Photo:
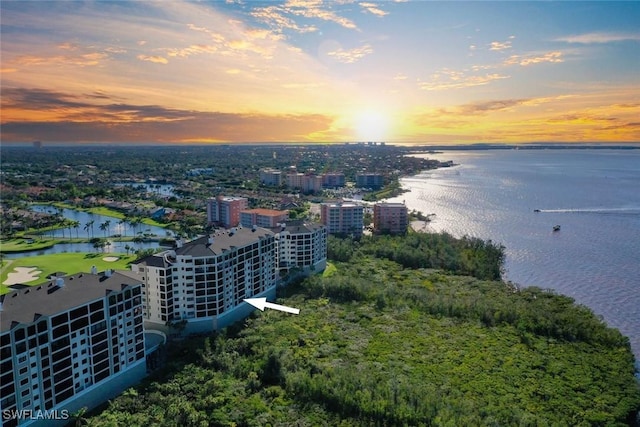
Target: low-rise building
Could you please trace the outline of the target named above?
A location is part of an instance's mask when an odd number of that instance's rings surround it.
[[[392,234],[402,234],[406,233],[409,223],[407,206],[403,203],[375,203],[373,210],[373,220],[374,230],[377,233]]]
[[[85,407],[91,409],[138,383],[146,374],[145,342],[143,327],[142,292],[141,279],[133,275],[108,272],[98,274],[81,273],[57,278],[48,283],[20,290],[1,296],[0,335],[0,410],[3,426],[34,426],[67,425],[71,420],[69,415]]]

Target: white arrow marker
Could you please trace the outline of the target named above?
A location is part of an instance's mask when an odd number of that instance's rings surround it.
[[[252,298],[244,299],[244,302],[248,303],[262,311],[266,308],[269,308],[277,310],[294,314],[299,314],[300,310],[296,308],[289,307],[273,303],[267,302],[265,297],[260,298]]]

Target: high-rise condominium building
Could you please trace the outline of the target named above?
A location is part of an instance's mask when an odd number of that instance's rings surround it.
[[[373,211],[373,219],[374,229],[377,233],[398,234],[402,234],[406,233],[409,224],[408,217],[408,210],[405,204],[401,203],[375,203]]]
[[[356,186],[360,188],[369,188],[374,190],[379,189],[383,187],[384,183],[383,175],[376,173],[362,173],[356,175]]]
[[[277,244],[272,231],[256,227],[246,228],[242,227],[219,231],[184,244],[178,244],[177,248],[146,257],[132,265],[132,270],[144,276],[144,289],[142,295],[145,318],[150,327],[161,327],[169,322],[187,321],[186,332],[205,332],[219,329],[247,316],[254,309],[242,299],[259,296],[275,297],[277,276],[276,272]]]
[[[143,322],[141,278],[137,278],[129,272],[123,274],[108,272],[98,274],[83,273],[57,278],[48,283],[16,291],[2,296],[2,311],[0,315],[0,412],[3,426],[34,426],[67,425],[71,420],[69,416],[83,407],[92,408],[117,395],[127,388],[138,383],[146,374],[145,344]]]
[[[364,210],[363,206],[357,203],[349,202],[335,202],[331,203],[321,203],[321,221],[327,228],[328,234],[348,234],[361,235],[363,231]]]
[[[257,208],[259,209],[244,210],[240,212],[240,224],[244,227],[251,227],[255,225],[266,228],[276,227],[276,225],[287,221],[288,217],[288,211],[267,209]]]
[[[282,223],[277,227],[271,229],[274,233],[278,244],[277,261],[279,270],[284,273],[288,273],[294,268],[303,273],[319,272],[325,269],[326,265],[327,251],[327,231],[325,225],[309,222],[299,221],[295,221],[287,224]]]
[[[283,179],[283,175],[281,171],[276,169],[268,168],[266,169],[261,169],[259,175],[260,183],[264,185],[271,186],[276,186],[278,187],[282,185]]]
[[[239,226],[240,221],[240,212],[248,208],[248,199],[240,197],[221,196],[207,199],[207,215],[208,223],[227,228]]]

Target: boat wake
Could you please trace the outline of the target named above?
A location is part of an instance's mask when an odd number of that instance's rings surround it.
[[[588,208],[566,209],[536,209],[535,212],[548,213],[575,213],[598,214],[613,214],[636,215],[640,215],[640,207],[627,207],[623,208]]]

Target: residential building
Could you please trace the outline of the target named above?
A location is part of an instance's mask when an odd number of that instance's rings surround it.
[[[402,234],[406,233],[409,223],[407,206],[403,203],[375,203],[373,210],[373,222],[375,233],[396,234]]]
[[[316,223],[301,221],[300,220],[289,223],[283,223],[271,229],[275,233],[275,238],[278,243],[277,260],[277,265],[281,274],[289,273],[292,268],[297,268],[300,272],[308,274],[312,272],[317,272],[322,271],[326,268],[327,248],[327,230],[324,225]]]
[[[249,315],[253,309],[250,305],[242,303],[245,298],[264,296],[274,298],[277,278],[276,272],[277,246],[273,231],[256,227],[221,230],[184,244],[179,241],[176,248],[146,257],[132,264],[132,270],[144,276],[143,303],[146,324],[149,328],[162,329],[166,324],[186,320],[186,333],[199,332],[209,332],[226,326]]]
[[[214,224],[225,228],[236,227],[240,224],[240,212],[248,208],[248,199],[240,197],[223,196],[221,195],[214,198],[209,198],[207,201],[207,219],[209,224]]]
[[[326,173],[322,175],[322,184],[324,188],[335,188],[344,187],[346,182],[345,175],[342,173],[337,173]]]
[[[328,234],[353,234],[358,236],[362,234],[363,228],[364,209],[362,205],[354,202],[335,202],[331,203],[321,203],[321,221],[327,228]]]
[[[376,173],[361,173],[356,175],[356,186],[360,188],[368,188],[376,190],[382,188],[384,184],[383,175]]]
[[[284,210],[276,210],[257,208],[259,209],[244,210],[240,212],[240,224],[244,227],[251,227],[256,224],[259,227],[268,228],[275,227],[280,223],[286,222],[288,218],[288,211]]]
[[[286,176],[286,181],[287,187],[297,189],[305,193],[316,192],[322,190],[322,177],[314,174],[292,173],[288,173]]]
[[[260,170],[259,175],[259,179],[261,184],[268,186],[274,186],[278,187],[282,185],[283,181],[283,176],[281,171],[276,169],[269,168]]]
[[[48,283],[12,292],[1,297],[0,336],[0,412],[3,426],[35,426],[66,425],[71,421],[69,415],[85,407],[91,409],[138,383],[147,374],[143,325],[142,294],[141,279],[128,272],[124,274],[109,271],[99,274],[95,274],[83,273],[57,278]]]

